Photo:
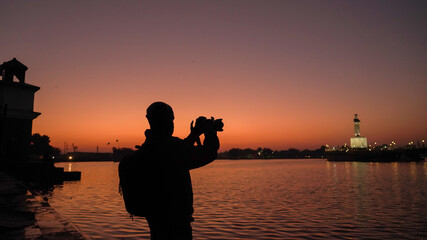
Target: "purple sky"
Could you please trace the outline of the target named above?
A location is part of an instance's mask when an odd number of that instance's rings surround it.
[[[29,67],[26,82],[42,87],[36,95],[35,110],[43,114],[34,121],[34,132],[50,135],[53,145],[60,147],[66,142],[75,144],[83,151],[108,150],[107,142],[120,139],[121,145],[130,147],[143,141],[143,131],[149,126],[144,118],[146,106],[158,100],[167,101],[176,111],[176,136],[185,137],[190,121],[200,115],[214,116],[224,118],[225,130],[221,135],[223,151],[232,147],[315,148],[325,144],[341,145],[351,137],[353,113],[358,113],[362,122],[362,135],[368,136],[368,142],[396,142],[401,145],[427,137],[427,1],[169,1],[2,1],[0,20],[0,61],[7,61],[15,57]]]

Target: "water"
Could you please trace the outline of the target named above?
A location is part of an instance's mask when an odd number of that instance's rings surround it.
[[[195,222],[192,224],[194,239],[346,239],[350,238],[363,239],[426,239],[427,233],[426,183],[427,167],[426,162],[414,163],[383,163],[329,162],[318,159],[306,160],[241,160],[237,161],[219,160],[205,167],[191,171],[194,191]],[[118,192],[118,182],[117,163],[109,162],[86,162],[84,163],[65,163],[55,164],[68,170],[82,171],[82,181],[67,182],[52,191],[49,202],[58,212],[70,220],[87,236],[93,239],[150,239],[146,219],[136,218],[132,221],[126,213],[122,199]]]

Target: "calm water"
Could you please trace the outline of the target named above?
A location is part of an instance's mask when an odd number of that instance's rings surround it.
[[[245,160],[237,161],[219,160],[203,168],[191,170],[195,199],[195,221],[193,225],[194,239],[346,239],[350,238],[363,239],[426,239],[427,233],[426,183],[427,163],[331,163],[324,160]],[[69,170],[82,171],[82,180],[78,182],[67,182],[55,188],[51,194],[50,203],[57,211],[70,220],[87,236],[93,239],[149,239],[148,227],[144,219],[136,218],[132,221],[126,213],[122,199],[118,192],[118,182],[117,163],[109,162],[91,162],[87,163],[62,163],[56,165]]]

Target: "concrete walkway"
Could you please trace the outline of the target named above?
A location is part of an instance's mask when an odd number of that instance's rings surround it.
[[[0,171],[0,239],[21,240],[64,240],[68,239],[72,240],[76,239],[80,240],[89,239],[81,234],[77,228],[69,221],[60,215],[40,196],[36,196],[30,193],[22,182],[15,179]]]

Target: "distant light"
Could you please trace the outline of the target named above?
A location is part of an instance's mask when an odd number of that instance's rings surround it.
[[[72,156],[69,156],[69,160],[72,160]]]
[[[422,140],[422,144],[423,143],[426,141]]]
[[[52,156],[52,160],[53,159],[56,157]]]

